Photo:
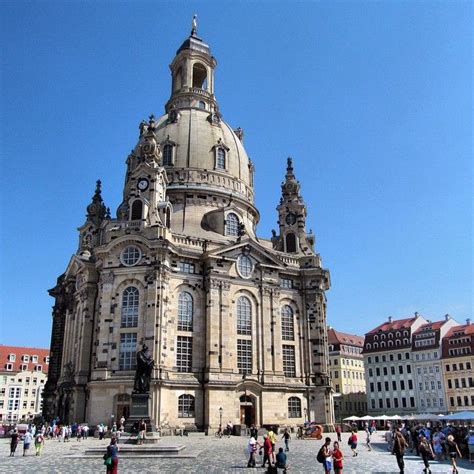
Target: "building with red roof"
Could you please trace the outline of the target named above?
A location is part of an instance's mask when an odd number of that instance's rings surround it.
[[[451,328],[442,341],[442,356],[443,374],[446,391],[446,396],[448,401],[449,411],[458,411],[473,410],[474,404],[474,379],[473,375],[474,359],[474,326],[469,318],[464,325],[458,325]]]
[[[10,346],[0,345],[0,423],[8,423],[31,420],[42,411],[42,394],[47,378],[49,366],[49,350],[40,348]]]

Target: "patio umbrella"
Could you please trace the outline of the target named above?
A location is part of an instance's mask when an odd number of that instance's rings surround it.
[[[474,412],[470,411],[464,411],[462,412],[454,413],[450,415],[445,416],[441,419],[446,420],[458,420],[462,421],[469,420],[474,420]]]
[[[352,416],[345,418],[342,420],[347,421],[356,421],[360,420],[360,418],[356,416]]]
[[[400,420],[402,419],[401,416],[397,415],[392,415],[394,416],[389,416],[388,419],[393,420]]]
[[[360,418],[361,421],[365,421],[374,420],[375,418],[371,416],[367,415],[364,416]]]

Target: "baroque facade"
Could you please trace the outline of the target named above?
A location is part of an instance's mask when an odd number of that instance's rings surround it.
[[[152,421],[158,425],[187,425],[202,429],[218,426],[221,415],[236,424],[264,424],[295,425],[304,422],[304,416],[327,426],[334,423],[332,391],[329,375],[325,292],[330,286],[330,277],[314,247],[314,236],[306,231],[307,210],[289,158],[280,201],[277,207],[279,227],[269,240],[256,235],[259,212],[254,204],[253,165],[244,148],[242,129],[233,130],[222,118],[214,92],[215,59],[194,26],[190,36],[183,42],[171,64],[172,91],[163,116],[140,123],[138,143],[127,159],[123,199],[114,218],[102,201],[100,181],[89,206],[85,223],[79,228],[79,247],[50,293],[54,298],[50,369],[44,396],[44,417],[59,416],[63,421],[96,423],[127,415],[133,386],[136,352],[146,343],[156,363],[150,387]]]

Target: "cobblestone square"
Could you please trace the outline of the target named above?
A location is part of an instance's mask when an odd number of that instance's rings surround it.
[[[261,468],[247,469],[247,438],[243,437],[218,438],[198,434],[187,437],[165,437],[159,442],[163,444],[186,444],[183,454],[197,456],[183,459],[119,458],[119,473],[181,473],[198,472],[215,473],[238,472],[244,473],[265,472]],[[34,449],[30,449],[31,453],[26,458],[22,456],[22,445],[19,444],[15,458],[9,458],[9,439],[1,439],[0,444],[0,473],[92,473],[105,472],[102,459],[81,456],[87,446],[104,446],[104,452],[109,440],[101,441],[94,439],[78,442],[74,440],[67,443],[60,443],[54,440],[47,440],[42,456],[38,457],[34,456]],[[364,445],[359,445],[359,455],[353,458],[347,443],[348,434],[344,434],[341,445],[345,456],[344,473],[398,473],[395,457],[386,451],[386,445],[382,440],[382,431],[373,436],[373,451],[368,452]],[[289,472],[298,473],[323,472],[322,465],[317,462],[316,455],[322,441],[292,439],[288,456]],[[405,456],[406,464],[405,474],[423,473],[423,466],[421,459],[409,454]],[[432,473],[452,473],[450,466],[447,461],[443,463],[432,462]],[[474,465],[464,458],[459,463],[459,473],[474,472]],[[330,437],[335,441],[336,435],[331,432]],[[283,442],[279,440],[277,447],[283,446]]]

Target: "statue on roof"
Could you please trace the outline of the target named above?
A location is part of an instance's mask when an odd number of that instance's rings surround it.
[[[197,35],[197,14],[194,14],[192,21],[192,28],[191,35]]]

